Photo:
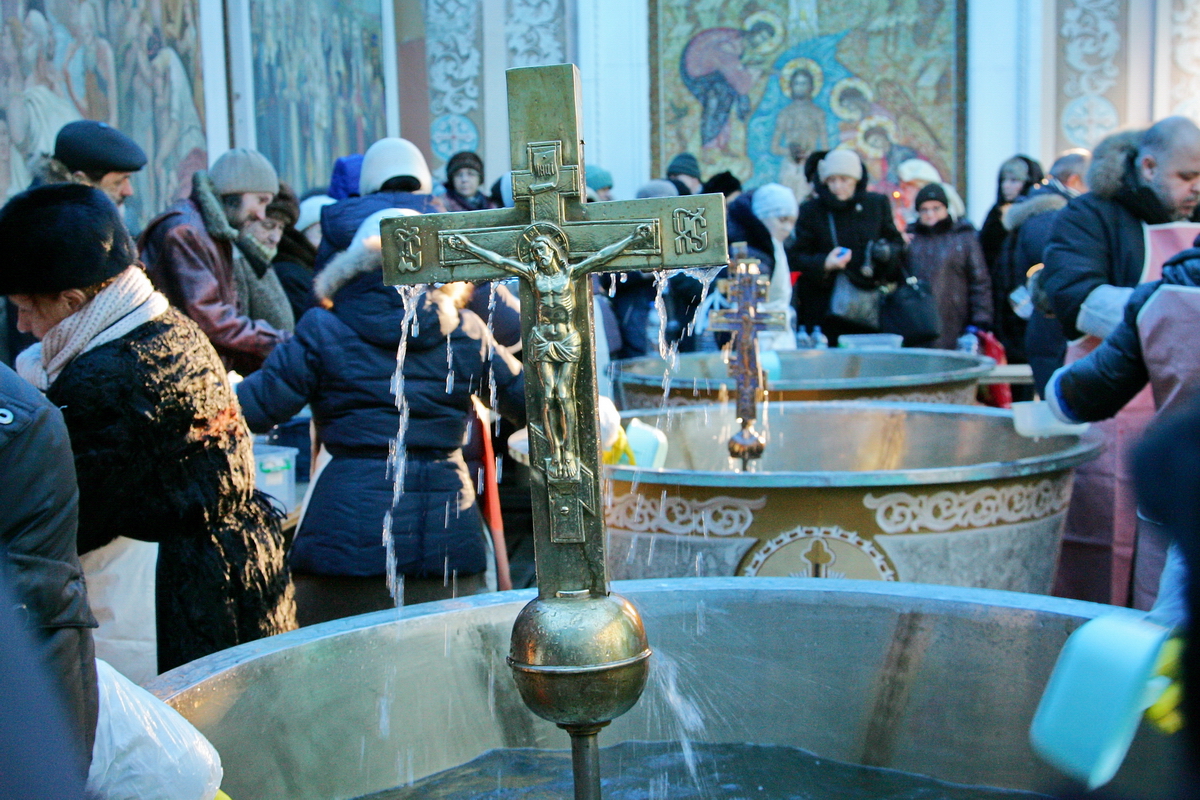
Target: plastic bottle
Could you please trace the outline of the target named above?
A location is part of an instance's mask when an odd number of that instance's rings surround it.
[[[797,329],[796,338],[796,345],[797,349],[811,349],[814,347],[814,343],[807,332],[805,326],[799,325]]]
[[[976,356],[979,352],[979,342],[976,334],[978,329],[973,326],[969,326],[966,330],[957,340],[956,345],[956,349]]]
[[[829,345],[829,341],[827,337],[822,331],[820,326],[814,326],[811,338],[813,345],[816,349],[828,349]]]

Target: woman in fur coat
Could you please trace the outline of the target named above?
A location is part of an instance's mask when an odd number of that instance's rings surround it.
[[[95,633],[97,655],[140,680],[225,648],[295,627],[295,612],[279,523],[267,500],[255,491],[251,439],[217,353],[197,325],[170,307],[137,263],[136,250],[112,202],[99,189],[65,183],[34,189],[13,198],[0,212],[0,240],[6,242],[7,256],[0,272],[0,294],[9,295],[19,310],[19,326],[40,341],[17,357],[18,372],[62,409],[70,436],[80,492],[78,542],[92,605],[101,627]]]

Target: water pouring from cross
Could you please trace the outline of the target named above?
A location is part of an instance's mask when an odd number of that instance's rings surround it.
[[[639,614],[627,601],[609,593],[604,552],[605,535],[599,485],[601,465],[590,272],[678,269],[721,265],[726,262],[725,199],[719,194],[589,204],[585,202],[578,71],[570,64],[507,71],[514,208],[390,219],[381,224],[385,282],[396,285],[520,278],[522,334],[530,450],[532,507],[539,596],[520,613],[515,623],[509,661],[522,696],[533,711],[567,729],[572,736],[577,800],[600,798],[596,734],[601,727],[633,706],[645,685],[650,654]]]

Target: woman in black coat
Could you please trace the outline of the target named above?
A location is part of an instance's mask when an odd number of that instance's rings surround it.
[[[133,540],[158,544],[152,604],[140,612],[155,623],[158,672],[164,671],[225,648],[295,628],[294,606],[279,521],[265,497],[256,492],[252,442],[219,358],[203,332],[156,292],[136,260],[136,251],[113,204],[101,191],[73,183],[33,189],[14,198],[0,211],[0,236],[8,249],[0,292],[10,295],[20,312],[19,325],[40,341],[17,358],[18,372],[61,408],[69,432],[80,490],[78,542],[94,608],[104,600],[88,561],[110,570],[120,561],[90,557]],[[129,592],[119,581],[108,591]],[[107,623],[102,616],[98,643]]]
[[[395,573],[404,577],[403,598],[406,604],[482,591],[487,555],[484,524],[475,500],[475,476],[469,473],[462,455],[472,394],[489,399],[489,369],[495,377],[499,411],[519,425],[524,424],[524,397],[520,365],[504,349],[494,347],[485,324],[472,312],[459,308],[447,290],[418,295],[414,331],[408,336],[402,388],[410,411],[404,441],[407,456],[403,492],[395,495],[388,455],[401,425],[392,383],[407,304],[396,288],[383,283],[378,221],[397,214],[393,209],[368,217],[351,247],[318,275],[314,290],[325,308],[314,308],[303,317],[293,338],[274,350],[262,368],[238,385],[238,395],[252,430],[262,431],[287,420],[309,403],[320,442],[332,458],[317,477],[291,553],[301,625],[390,607],[394,603],[388,589],[388,555],[381,532],[391,524]]]
[[[1045,177],[1040,162],[1025,155],[1017,155],[1009,159],[1002,164],[997,180],[997,198],[980,229],[979,238],[985,259],[990,271],[994,270],[1002,250],[1008,231],[1003,222],[1004,213],[1017,200],[1028,195],[1031,190],[1042,183]]]
[[[838,274],[844,272],[854,285],[867,290],[898,279],[904,241],[894,224],[891,203],[885,195],[867,191],[868,175],[858,155],[853,150],[839,149],[810,157],[809,165],[815,167],[814,194],[800,206],[793,240],[788,249],[789,263],[800,272],[794,287],[793,300],[799,324],[809,327],[820,326],[834,347],[840,334],[867,333],[874,330],[829,315],[829,306]],[[891,259],[867,261],[868,245],[881,239],[891,245]]]

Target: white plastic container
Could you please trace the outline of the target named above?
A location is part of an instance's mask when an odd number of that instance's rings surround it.
[[[255,441],[254,452],[256,471],[256,488],[280,502],[289,514],[296,508],[296,459],[299,451],[295,448],[265,444]]]

